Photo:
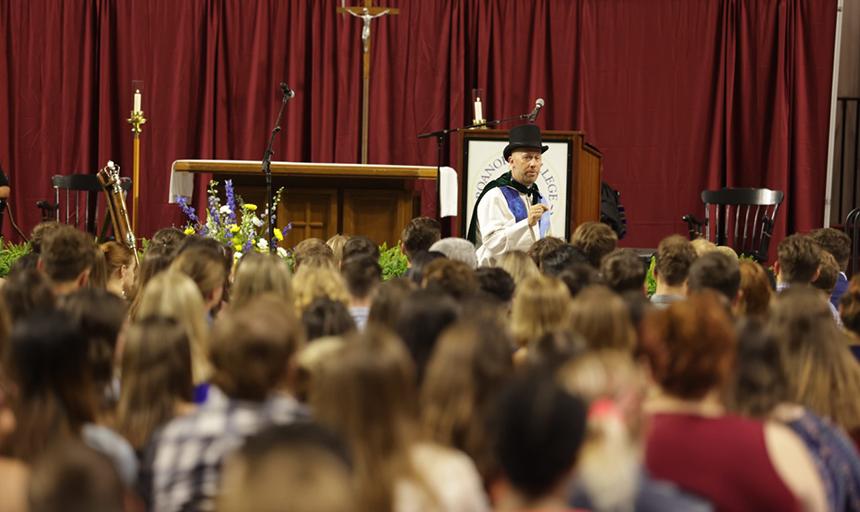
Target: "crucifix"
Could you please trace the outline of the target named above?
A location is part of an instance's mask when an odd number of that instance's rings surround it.
[[[337,13],[347,13],[363,21],[363,26],[361,34],[362,41],[363,59],[362,113],[362,134],[361,163],[366,164],[368,159],[369,103],[370,54],[371,24],[372,20],[388,14],[393,15],[399,14],[399,9],[395,8],[372,7],[372,0],[364,0],[364,6],[337,7]]]

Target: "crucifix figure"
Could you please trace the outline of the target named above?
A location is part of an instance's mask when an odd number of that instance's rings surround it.
[[[341,7],[336,9],[338,13],[347,13],[364,21],[361,34],[363,50],[363,74],[362,103],[362,135],[361,164],[367,164],[367,158],[369,115],[369,89],[370,65],[371,21],[388,14],[395,15],[399,14],[399,9],[395,8],[372,7],[372,0],[364,0],[364,6]]]

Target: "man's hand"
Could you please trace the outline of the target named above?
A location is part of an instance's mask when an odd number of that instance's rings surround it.
[[[528,223],[530,227],[532,227],[537,224],[539,220],[545,212],[549,210],[548,206],[541,204],[532,205],[529,209],[528,218]]]

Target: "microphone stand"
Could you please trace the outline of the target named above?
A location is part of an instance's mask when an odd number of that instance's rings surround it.
[[[442,162],[443,148],[445,137],[450,133],[458,132],[462,130],[484,127],[494,126],[505,122],[528,119],[531,117],[531,113],[504,119],[490,121],[453,128],[449,128],[432,132],[425,133],[418,135],[418,139],[422,139],[431,137],[435,137],[437,142],[437,161],[436,184],[436,220],[441,222],[441,194],[440,183]]]
[[[285,92],[276,122],[272,131],[270,140],[262,161],[262,171],[265,175],[266,179],[268,218],[267,216],[268,230],[268,246],[270,254],[274,254],[276,250],[275,244],[273,244],[274,236],[274,211],[272,187],[271,160],[274,153],[272,149],[274,139],[276,134],[281,131],[280,120],[284,109],[289,97]]]

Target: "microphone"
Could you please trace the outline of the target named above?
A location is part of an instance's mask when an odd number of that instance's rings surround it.
[[[280,85],[282,91],[284,95],[287,99],[292,99],[295,95],[294,91],[291,90],[287,84],[282,82]]]
[[[534,123],[541,109],[545,105],[545,101],[541,98],[538,98],[535,103],[535,107],[533,111],[528,115],[528,120],[530,124]]]

